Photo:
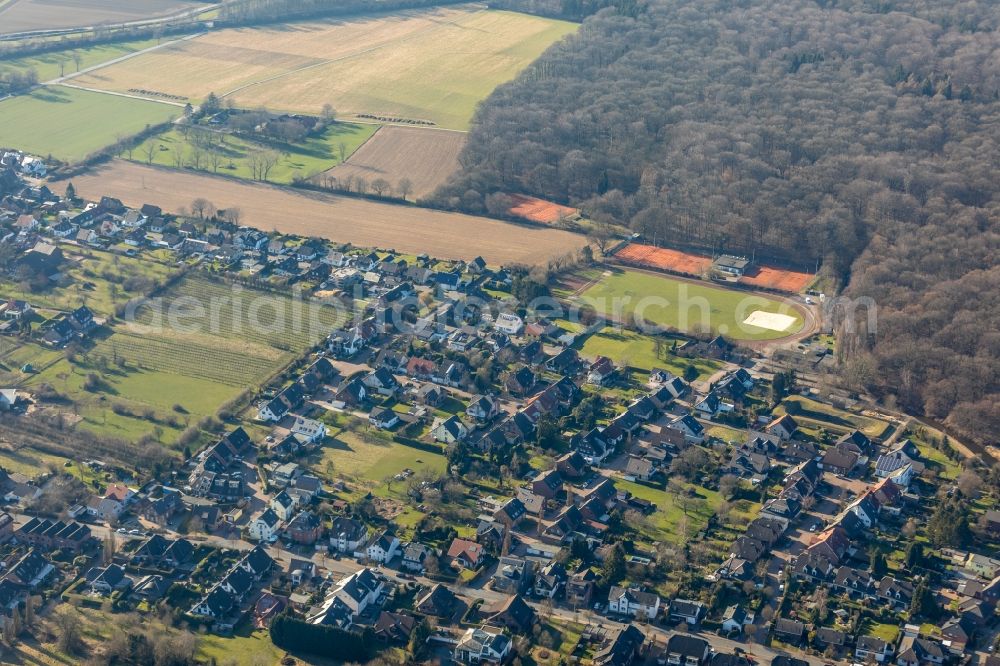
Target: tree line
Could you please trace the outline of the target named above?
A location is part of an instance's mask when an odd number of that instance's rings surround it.
[[[635,8],[607,7],[585,20],[577,33],[554,46],[515,80],[498,88],[479,108],[460,162],[463,168],[434,197],[435,205],[482,214],[498,191],[524,193],[579,207],[596,222],[626,226],[649,239],[821,267],[830,282],[851,296],[870,296],[878,305],[877,332],[842,319],[838,328],[850,381],[982,439],[994,438],[1000,426],[1000,303],[997,299],[1000,183],[991,172],[1000,157],[1000,139],[994,130],[1000,115],[1000,36],[995,30],[1000,19],[987,1],[888,0],[875,6],[861,0],[734,3],[727,0],[647,0]]]

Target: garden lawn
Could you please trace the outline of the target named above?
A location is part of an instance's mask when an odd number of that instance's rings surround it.
[[[27,94],[0,101],[0,144],[44,157],[51,156],[63,161],[78,162],[90,154],[115,142],[118,137],[133,135],[148,126],[166,122],[180,115],[182,109],[171,105],[87,91],[61,86],[43,86]]]
[[[681,543],[690,538],[707,525],[708,520],[715,512],[722,501],[720,493],[686,483],[685,487],[695,490],[696,497],[688,508],[687,517],[681,502],[675,500],[673,495],[665,491],[638,483],[616,478],[615,485],[621,490],[627,490],[637,497],[652,502],[657,508],[649,517],[646,525],[640,525],[639,530],[649,541],[665,541],[675,543]],[[687,534],[682,533],[683,522],[687,520]]]
[[[639,316],[649,324],[668,327],[685,332],[713,332],[737,340],[762,340],[782,338],[801,330],[803,323],[801,313],[785,303],[753,294],[642,272],[625,270],[613,272],[583,291],[579,298],[605,316],[617,320]],[[786,331],[776,331],[744,324],[746,318],[757,310],[788,315],[796,321]]]
[[[662,368],[682,377],[687,366],[692,365],[698,370],[699,378],[711,376],[723,366],[714,360],[682,358],[669,353],[670,339],[664,339],[662,356],[657,357],[654,337],[626,329],[616,330],[612,327],[606,327],[600,331],[586,338],[579,349],[581,355],[591,358],[601,355],[609,357],[618,364],[626,365],[648,372],[655,368]]]
[[[418,472],[428,469],[436,474],[445,472],[446,460],[444,455],[422,450],[377,437],[366,437],[362,434],[343,429],[323,446],[319,460],[314,464],[314,470],[325,475],[328,463],[332,464],[334,475],[368,482],[385,489],[383,481],[408,468]],[[395,482],[392,491],[403,488],[403,483]]]
[[[378,125],[357,123],[337,122],[320,135],[308,137],[297,143],[257,140],[231,134],[215,133],[214,137],[219,141],[215,148],[223,157],[216,173],[252,180],[252,172],[247,159],[253,151],[273,149],[282,155],[266,180],[280,184],[289,184],[298,179],[305,179],[327,170],[341,163],[340,148],[343,143],[345,160],[378,129]],[[209,171],[216,171],[209,160],[208,150],[201,148],[202,158],[196,168],[192,157],[198,149],[194,142],[197,132],[187,132],[187,136],[179,130],[172,129],[148,140],[132,153],[131,160],[148,164],[148,147],[153,146],[152,163],[177,169],[179,154],[182,158],[181,166]]]

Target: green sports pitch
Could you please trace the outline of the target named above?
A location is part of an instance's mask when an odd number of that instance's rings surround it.
[[[734,340],[767,340],[783,338],[801,331],[804,321],[802,312],[788,303],[752,293],[642,272],[617,270],[606,272],[579,294],[578,300],[613,320],[642,321],[651,326],[663,326],[683,332],[720,334]]]

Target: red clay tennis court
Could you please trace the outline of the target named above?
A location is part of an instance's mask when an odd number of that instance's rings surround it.
[[[712,259],[708,257],[655,246],[634,243],[630,243],[618,251],[615,256],[618,260],[630,264],[698,276],[702,275],[712,264]]]
[[[713,260],[709,257],[670,249],[635,243],[628,243],[615,254],[615,258],[625,264],[662,270],[699,277],[712,266]],[[764,266],[752,266],[750,271],[739,279],[740,284],[792,293],[800,293],[809,285],[814,278],[813,274]]]
[[[513,204],[508,213],[530,221],[546,224],[552,224],[565,217],[574,216],[579,213],[578,209],[557,204],[533,197],[517,194],[510,194]]]
[[[751,270],[752,275],[745,275],[740,279],[740,283],[770,289],[778,290],[793,293],[798,293],[804,290],[814,278],[813,274],[761,266],[755,270]]]

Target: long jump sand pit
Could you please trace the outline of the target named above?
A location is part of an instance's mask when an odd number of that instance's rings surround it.
[[[98,199],[104,195],[118,198],[131,207],[151,203],[173,212],[189,209],[194,198],[206,198],[218,208],[238,207],[242,214],[240,222],[265,230],[320,237],[361,246],[387,248],[414,254],[425,253],[439,258],[470,259],[480,254],[490,264],[541,263],[555,256],[577,251],[587,242],[583,236],[558,229],[532,228],[480,217],[308,191],[244,182],[233,179],[114,160],[71,179],[78,194],[88,199]],[[61,191],[65,183],[52,185]]]
[[[333,179],[342,184],[349,179],[361,178],[370,183],[380,178],[388,181],[394,190],[399,194],[399,184],[404,178],[409,180],[412,188],[407,198],[419,199],[428,195],[445,182],[458,168],[458,156],[465,142],[466,134],[461,132],[397,126],[383,126],[349,157],[347,161],[321,174],[318,178],[321,182]]]
[[[751,326],[777,332],[791,332],[791,329],[799,322],[796,318],[785,314],[756,310],[749,315],[743,322],[744,325]]]

